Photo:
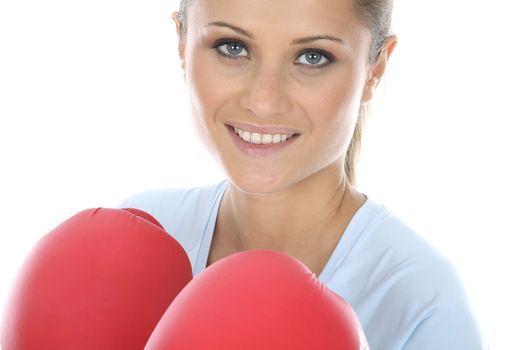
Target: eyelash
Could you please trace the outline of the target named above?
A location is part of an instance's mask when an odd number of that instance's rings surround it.
[[[323,50],[319,49],[312,48],[308,48],[300,51],[298,58],[307,53],[316,53],[321,55],[326,58],[327,62],[321,65],[299,64],[307,67],[307,69],[320,69],[325,67],[335,62],[336,61],[335,57],[331,54]],[[246,56],[234,56],[226,54],[218,48],[226,44],[237,44],[242,48],[248,51],[247,47],[240,41],[235,39],[219,39],[210,47],[216,50],[218,54],[226,58],[238,60]]]

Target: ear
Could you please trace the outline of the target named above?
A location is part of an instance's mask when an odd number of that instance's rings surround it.
[[[179,57],[182,63],[182,68],[185,69],[185,33],[182,32],[182,24],[180,20],[180,17],[179,12],[175,11],[172,15],[172,19],[175,21],[176,25],[177,32],[178,38],[178,45]]]
[[[394,35],[388,37],[384,44],[382,49],[376,62],[371,65],[370,68],[366,84],[365,84],[362,96],[361,103],[365,104],[369,103],[372,99],[374,93],[379,83],[385,72],[388,61],[393,51],[397,44],[397,37]]]

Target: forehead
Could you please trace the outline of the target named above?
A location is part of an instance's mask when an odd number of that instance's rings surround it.
[[[369,35],[368,31],[356,12],[351,0],[193,0],[188,9],[188,26],[191,31],[191,25],[196,25],[201,28],[211,21],[223,21],[232,23],[257,35],[278,35],[278,37],[299,35],[304,35],[304,33],[333,35],[350,39],[362,38]]]

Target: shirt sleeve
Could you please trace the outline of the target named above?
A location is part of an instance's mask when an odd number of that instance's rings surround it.
[[[488,348],[483,339],[477,323],[474,317],[461,282],[456,272],[449,272],[446,279],[445,291],[436,298],[430,312],[421,320],[409,336],[402,350],[418,350],[422,349],[431,350],[486,350]]]

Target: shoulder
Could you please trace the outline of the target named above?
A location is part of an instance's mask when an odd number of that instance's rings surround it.
[[[184,209],[185,206],[195,207],[209,204],[223,191],[227,184],[227,180],[214,184],[200,187],[169,189],[161,189],[141,192],[128,197],[119,204],[119,207],[135,207],[147,211],[152,215],[159,214],[161,215],[174,209]]]
[[[371,341],[378,348],[383,348],[387,340],[391,349],[443,349],[482,349],[481,340],[459,273],[453,264],[439,251],[413,229],[384,206],[370,200],[367,217],[356,242],[345,263],[348,274],[351,278],[346,281],[348,297],[364,323],[363,327],[371,333]],[[351,267],[352,260],[356,266]]]
[[[458,280],[458,275],[456,269],[450,261],[421,235],[392,212],[385,206],[370,200],[369,205],[374,208],[373,213],[369,218],[367,225],[363,228],[359,238],[355,245],[355,253],[368,256],[369,263],[378,274],[373,276],[379,279],[394,278],[397,283],[407,282],[413,279],[420,285],[421,279],[427,281],[426,286],[435,287],[446,282]]]
[[[147,212],[156,218],[165,229],[169,233],[182,244],[187,251],[193,248],[194,244],[199,240],[202,234],[213,210],[218,204],[227,185],[227,181],[221,181],[223,182],[201,187],[170,189],[162,189],[143,192],[132,195],[121,202],[118,206],[119,208],[130,207],[140,209]]]
[[[447,258],[411,227],[403,221],[386,207],[372,199],[368,198],[364,205],[359,209],[352,219],[345,233],[344,242],[345,256],[338,270],[345,275],[351,274],[352,278],[361,278],[368,281],[374,280],[378,285],[383,285],[382,282],[398,283],[414,278],[420,278],[429,279],[428,272],[448,278],[456,276],[456,270]]]

